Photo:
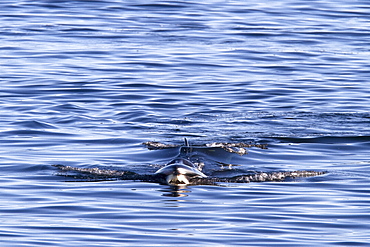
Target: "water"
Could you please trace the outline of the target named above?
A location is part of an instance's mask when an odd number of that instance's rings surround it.
[[[0,233],[2,246],[162,246],[236,246],[366,246],[370,241],[369,174],[370,120],[369,47],[370,9],[367,1],[311,1],[287,0],[275,2],[246,1],[57,1],[37,0],[33,1],[4,1],[0,4],[1,36],[0,56],[1,76],[0,80],[1,192],[1,214]],[[154,171],[177,155],[177,150],[149,151],[140,143],[151,140],[180,145],[184,136],[197,145],[216,141],[265,143],[269,149],[251,148],[246,156],[231,155],[227,161],[234,166],[224,172],[238,172],[242,170],[272,171],[305,169],[328,171],[328,175],[285,182],[238,184],[224,184],[220,186],[193,186],[175,191],[168,186],[128,181],[83,182],[69,181],[57,175],[52,163],[81,167],[111,167],[139,171]]]

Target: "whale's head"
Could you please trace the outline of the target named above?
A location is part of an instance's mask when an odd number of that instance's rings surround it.
[[[162,168],[157,171],[156,170],[156,174],[162,174],[166,176],[166,180],[167,184],[172,185],[184,185],[189,184],[189,178],[196,177],[203,178],[208,177],[200,171],[197,166],[188,160],[183,158],[179,158],[172,161]]]

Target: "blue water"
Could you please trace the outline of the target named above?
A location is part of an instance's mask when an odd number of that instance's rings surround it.
[[[370,158],[370,96],[370,9],[368,1],[308,1],[290,0],[262,2],[258,1],[125,1],[114,0],[78,1],[7,1],[0,2],[0,113],[0,179],[1,183],[0,232],[1,246],[276,246],[367,246],[370,241]],[[221,186],[191,186],[175,191],[167,185],[119,180],[97,182],[69,181],[58,175],[52,164],[61,164],[84,168],[89,167],[117,168],[135,171],[152,172],[176,156],[176,150],[149,151],[141,143],[147,141],[158,141],[171,144],[180,144],[185,136],[194,144],[218,142],[248,142],[268,144],[268,149],[251,148],[246,156],[231,155],[227,160],[232,166],[220,168],[220,173],[234,173],[243,170],[269,171],[302,170],[328,171],[327,175],[284,182],[225,184]]]

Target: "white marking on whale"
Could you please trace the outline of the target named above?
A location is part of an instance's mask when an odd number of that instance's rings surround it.
[[[161,174],[166,175],[166,181],[169,185],[186,184],[184,185],[189,184],[189,178],[193,178],[196,177],[200,178],[204,178],[208,177],[199,170],[199,169],[195,164],[188,160],[183,158],[178,158],[173,160],[166,165],[162,168],[157,171],[156,170],[156,174]]]

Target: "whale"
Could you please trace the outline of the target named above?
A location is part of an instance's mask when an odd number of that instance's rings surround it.
[[[155,172],[155,174],[160,174],[165,175],[165,179],[168,185],[180,185],[178,184],[186,185],[190,183],[189,180],[193,178],[208,178],[205,174],[201,172],[200,168],[189,160],[188,160],[184,158],[178,158],[173,160]]]
[[[319,176],[328,173],[327,171],[309,171],[305,170],[297,171],[284,171],[262,172],[249,172],[230,177],[226,177],[212,176],[212,174],[205,175],[202,171],[205,162],[200,162],[196,155],[200,149],[204,150],[213,149],[213,153],[216,149],[221,148],[228,152],[243,155],[247,154],[246,147],[257,147],[263,149],[267,149],[266,145],[257,144],[235,143],[214,143],[202,145],[190,146],[185,137],[185,145],[181,145],[165,144],[157,142],[150,142],[142,143],[150,150],[154,150],[170,148],[179,148],[179,155],[154,172],[150,173],[138,173],[126,170],[102,169],[97,167],[91,168],[87,168],[75,167],[59,164],[52,165],[60,171],[57,175],[85,181],[97,181],[117,179],[157,183],[176,187],[180,187],[188,185],[217,185],[221,183],[245,183],[256,182],[279,181],[286,181],[290,179]]]
[[[202,166],[197,165],[192,162],[186,157],[178,157],[168,163],[163,167],[156,171],[155,174],[164,175],[166,181],[168,185],[185,185],[190,184],[189,180],[195,178],[208,178],[201,170]],[[184,146],[180,148],[180,153],[188,154],[191,150],[188,140],[184,137]]]

